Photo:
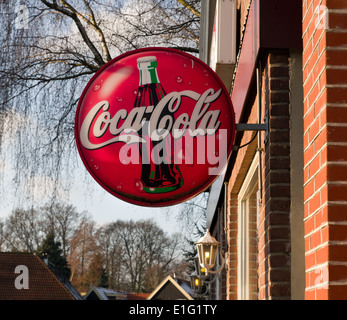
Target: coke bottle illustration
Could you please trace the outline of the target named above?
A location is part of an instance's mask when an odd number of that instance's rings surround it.
[[[166,136],[164,141],[153,141],[150,136],[149,120],[151,112],[146,112],[145,122],[138,134],[147,142],[139,144],[142,166],[140,188],[147,193],[166,193],[180,188],[183,184],[183,179],[178,166],[168,161],[161,161],[166,158],[166,154],[170,154],[169,150],[170,146],[169,140],[171,135]],[[160,82],[157,71],[157,61],[155,56],[148,56],[137,59],[137,65],[139,70],[140,78],[139,87],[137,92],[137,96],[135,100],[134,107],[138,107],[155,108],[158,103],[166,94],[163,87]],[[165,106],[160,117],[170,114]],[[158,149],[159,142],[161,144]]]

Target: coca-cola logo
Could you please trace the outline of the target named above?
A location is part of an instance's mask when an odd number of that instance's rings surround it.
[[[210,68],[194,56],[173,49],[155,48],[147,48],[133,51],[120,56],[111,61],[97,72],[87,85],[81,97],[76,114],[75,132],[78,150],[87,169],[98,183],[115,196],[131,203],[146,206],[164,206],[176,204],[192,198],[209,187],[226,166],[231,150],[235,129],[234,114],[230,99],[222,82]]]

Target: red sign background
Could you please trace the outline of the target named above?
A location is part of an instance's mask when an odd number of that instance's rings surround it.
[[[76,113],[75,134],[78,150],[85,166],[96,181],[111,194],[125,201],[142,206],[169,206],[188,200],[208,188],[223,170],[231,152],[235,128],[234,112],[227,90],[212,69],[195,57],[177,50],[164,48],[146,48],[129,52],[114,59],[99,70],[91,79],[82,93]],[[172,150],[170,158],[179,171],[181,178],[179,188],[171,191],[158,193],[145,191],[141,182],[142,159],[136,153],[139,143],[129,143],[132,135],[138,138],[137,132],[127,133],[125,129],[119,134],[115,128],[121,128],[134,107],[134,103],[139,93],[140,78],[137,60],[142,57],[156,57],[158,78],[167,96],[173,97],[167,101],[173,101],[172,124],[166,123],[170,132],[167,137],[170,141]],[[175,128],[186,129],[183,137],[175,139],[170,131],[177,119],[181,119]],[[208,129],[213,127],[218,129],[200,134],[202,128]],[[118,120],[110,121],[116,116]]]

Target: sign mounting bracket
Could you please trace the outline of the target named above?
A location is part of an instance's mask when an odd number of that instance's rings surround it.
[[[268,111],[267,111],[264,118],[264,123],[239,123],[235,125],[235,130],[238,131],[263,131],[265,132],[264,143],[266,144],[268,140],[269,128],[269,118]]]

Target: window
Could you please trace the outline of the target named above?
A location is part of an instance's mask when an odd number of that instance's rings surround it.
[[[258,190],[258,171],[259,163],[257,154],[250,167],[239,193],[238,202],[238,300],[253,300],[257,299],[258,293],[258,226],[259,204],[258,201],[259,197]]]

